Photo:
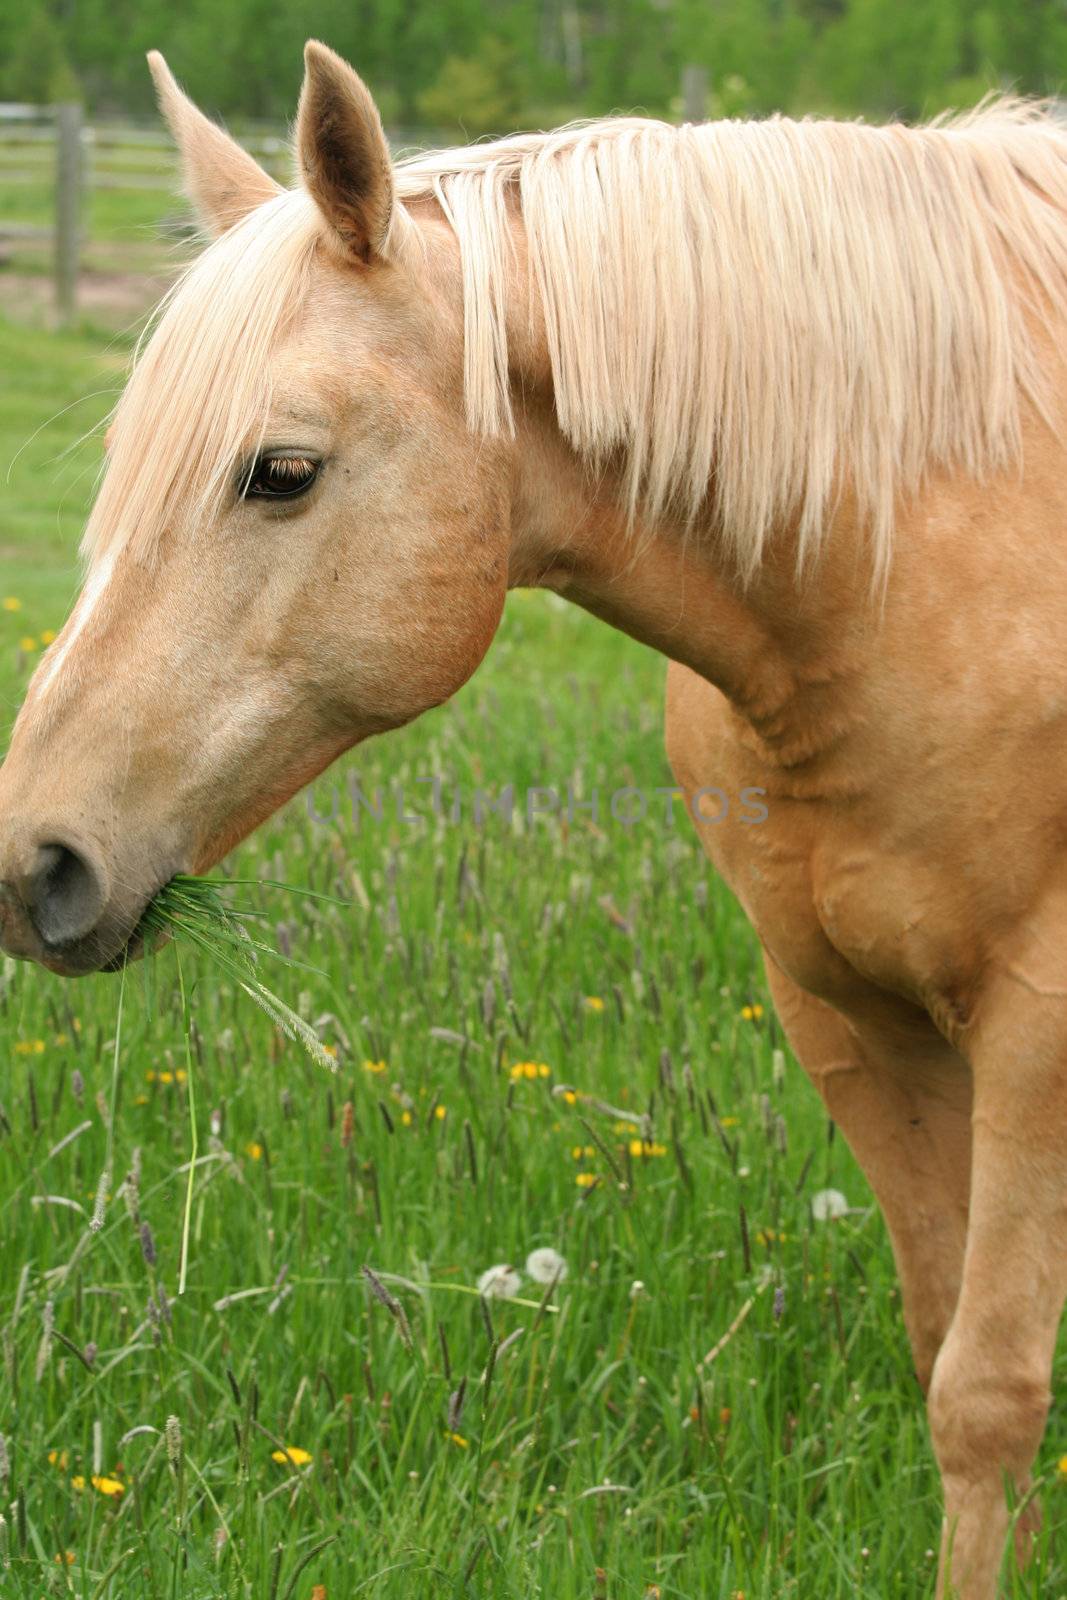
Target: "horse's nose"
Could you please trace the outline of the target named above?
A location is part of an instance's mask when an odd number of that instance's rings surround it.
[[[14,870],[9,869],[7,881],[40,939],[47,945],[64,945],[84,937],[97,925],[107,900],[107,889],[102,870],[86,852],[70,844],[47,841],[30,847],[23,859]]]

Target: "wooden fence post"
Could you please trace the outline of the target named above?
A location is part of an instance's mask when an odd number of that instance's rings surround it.
[[[69,324],[75,315],[78,283],[81,236],[82,146],[82,111],[78,103],[64,103],[56,106],[56,197],[54,261],[56,308],[60,325]]]
[[[681,86],[684,120],[688,123],[698,124],[707,120],[708,78],[706,67],[695,64],[683,65]]]

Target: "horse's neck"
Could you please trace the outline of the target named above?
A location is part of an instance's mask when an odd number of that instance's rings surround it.
[[[870,607],[869,572],[855,561],[856,546],[847,531],[824,552],[817,583],[797,581],[793,540],[783,535],[750,585],[741,584],[718,557],[715,539],[665,524],[628,528],[611,471],[597,472],[579,460],[559,434],[548,399],[525,407],[516,441],[510,584],[549,588],[668,657],[685,664],[722,690],[757,731],[780,721],[784,703],[798,706],[803,684],[838,675],[844,653],[854,654],[857,616]],[[835,562],[833,544],[843,552]]]

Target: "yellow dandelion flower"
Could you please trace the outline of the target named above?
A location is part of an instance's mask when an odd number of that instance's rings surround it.
[[[602,1012],[605,1008],[605,1002],[600,996],[585,996],[584,1003],[587,1009],[596,1012]]]
[[[459,1448],[465,1449],[469,1448],[469,1440],[457,1432],[451,1431],[446,1431],[446,1437]]]
[[[667,1155],[667,1147],[660,1143],[633,1138],[629,1142],[629,1152],[632,1157],[661,1157]]]
[[[40,642],[43,647],[47,647],[53,643],[57,636],[54,630],[49,629],[43,631],[40,636]]]
[[[58,1450],[54,1449],[49,1451],[47,1457],[49,1464],[54,1466],[62,1470],[66,1470],[69,1463],[69,1454],[67,1450]]]
[[[574,1146],[571,1152],[573,1159],[577,1161],[584,1159],[591,1159],[595,1154],[595,1147],[587,1145],[585,1146]]]
[[[1067,1455],[1063,1455],[1058,1462],[1058,1471],[1062,1476],[1067,1477]]]
[[[742,1006],[741,1015],[744,1020],[751,1021],[759,1020],[764,1015],[764,1007],[759,1003]]]
[[[125,1492],[125,1486],[115,1477],[94,1475],[91,1479],[92,1486],[100,1493],[109,1497],[119,1497]]]
[[[577,1094],[572,1090],[569,1089],[564,1091],[562,1098],[567,1105],[574,1105],[577,1101]]]
[[[20,639],[19,644],[20,649],[25,653],[31,653],[37,650],[37,640],[32,636],[25,636]]]
[[[323,1052],[332,1058],[337,1058],[337,1046],[332,1044],[323,1044],[322,1046]]]
[[[576,1183],[579,1187],[586,1188],[590,1187],[597,1182],[596,1174],[586,1171],[577,1174],[575,1179]]]
[[[257,1161],[261,1159],[263,1154],[263,1148],[260,1143],[253,1141],[247,1144],[245,1148],[248,1155],[251,1159]]]
[[[174,1081],[181,1084],[187,1081],[188,1074],[186,1069],[178,1068],[174,1070]]]
[[[22,607],[22,601],[15,597],[10,596],[3,598],[2,606],[5,611],[12,612],[18,612]]]
[[[60,1564],[73,1565],[75,1561],[75,1556],[74,1552],[69,1550],[61,1554],[57,1553],[54,1557],[54,1562]]]
[[[143,1093],[139,1093],[134,1099],[135,1105],[142,1106],[149,1103],[149,1096]]]
[[[437,1120],[444,1120],[447,1116],[447,1108],[443,1105],[438,1104],[435,1108],[434,1114]]]
[[[166,1069],[159,1072],[158,1077],[158,1081],[166,1085],[174,1083],[174,1072]]]
[[[85,1484],[85,1478],[81,1475],[74,1475],[71,1480],[71,1485],[75,1490],[80,1491],[84,1490]]]
[[[383,1060],[378,1061],[364,1060],[363,1065],[364,1071],[375,1074],[379,1074],[387,1071],[387,1063]]]
[[[280,1464],[288,1464],[299,1467],[304,1466],[312,1462],[313,1458],[312,1454],[303,1448],[296,1446],[289,1446],[284,1450],[274,1450],[270,1459]]]
[[[411,1126],[413,1122],[412,1113],[406,1109],[401,1112],[401,1123],[405,1126]]]
[[[740,1125],[740,1118],[735,1116],[725,1116],[720,1119],[720,1125],[724,1128],[736,1127]]]

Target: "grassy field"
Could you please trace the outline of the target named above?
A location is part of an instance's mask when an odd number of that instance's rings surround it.
[[[227,980],[185,955],[193,1028],[184,1028],[173,949],[126,978],[121,1029],[117,978],[66,983],[7,962],[0,976],[0,1591],[5,1597],[78,1596],[80,1600],[328,1600],[475,1597],[869,1600],[932,1595],[939,1494],[883,1226],[863,1180],[787,1050],[768,1006],[754,939],[685,822],[535,819],[433,819],[426,777],[440,775],[445,799],[512,784],[601,790],[668,783],[660,735],[663,662],[545,596],[515,595],[490,661],[458,699],[409,730],[361,749],[273,821],[227,865],[236,877],[281,879],[345,899],[344,908],[263,888],[231,892],[265,911],[265,936],[309,966],[266,973],[335,1053],[336,1073],[311,1063]],[[43,637],[59,626],[78,577],[74,550],[100,447],[75,441],[105,410],[125,352],[91,336],[56,338],[0,326],[0,504],[0,693],[12,713]],[[1063,1596],[1066,1424],[1057,1404],[1041,1459],[1047,1535],[1040,1566],[1008,1594]],[[525,1274],[514,1298],[479,1298],[479,1275],[546,1247],[565,1257],[567,1275],[551,1287]],[[346,785],[357,776],[364,793],[399,785],[422,823],[354,816]],[[194,1125],[196,1141],[187,1290],[175,1294]],[[811,1198],[829,1187],[847,1197],[847,1215],[817,1222]]]

